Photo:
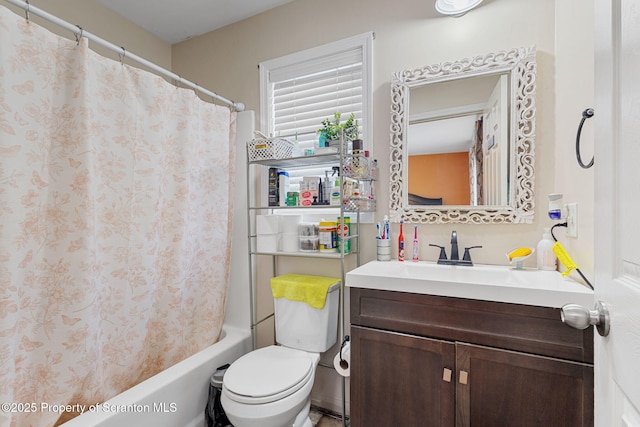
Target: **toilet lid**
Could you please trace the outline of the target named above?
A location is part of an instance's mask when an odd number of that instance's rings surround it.
[[[280,346],[270,346],[250,352],[231,364],[224,376],[223,382],[226,389],[234,395],[229,397],[237,401],[247,403],[266,403],[281,399],[295,392],[304,386],[313,375],[314,364],[310,355],[305,352]]]

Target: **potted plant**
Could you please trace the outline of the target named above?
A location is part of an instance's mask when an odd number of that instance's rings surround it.
[[[340,121],[342,114],[339,112],[335,112],[332,121],[328,118],[322,121],[322,128],[318,129],[317,132],[320,136],[320,147],[334,145],[329,142],[339,140],[342,131],[345,138],[352,140],[357,139],[359,133],[358,126],[354,113],[351,113],[348,119],[342,123]]]

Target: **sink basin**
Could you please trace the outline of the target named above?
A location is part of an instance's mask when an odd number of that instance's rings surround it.
[[[575,303],[591,308],[594,303],[593,290],[569,278],[563,278],[559,272],[530,269],[517,270],[512,267],[488,265],[460,266],[439,265],[432,262],[403,262],[391,261],[387,262],[373,261],[346,273],[346,286],[355,287],[474,299],[560,308],[566,303]]]

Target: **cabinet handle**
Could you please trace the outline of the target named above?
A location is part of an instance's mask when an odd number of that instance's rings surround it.
[[[468,382],[468,372],[464,371],[460,371],[459,378],[459,382],[466,385]]]
[[[443,380],[446,382],[451,382],[452,376],[452,370],[447,368],[444,368],[443,373]]]

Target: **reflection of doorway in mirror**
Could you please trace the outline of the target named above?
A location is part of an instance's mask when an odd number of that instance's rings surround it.
[[[488,205],[508,205],[508,163],[509,159],[508,134],[508,94],[507,77],[503,75],[497,83],[484,111],[483,138],[483,177],[484,203]]]

